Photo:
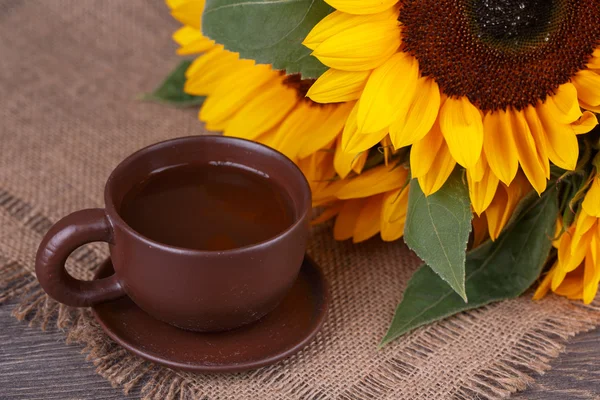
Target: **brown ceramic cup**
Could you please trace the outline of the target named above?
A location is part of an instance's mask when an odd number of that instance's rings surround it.
[[[41,243],[37,254],[36,271],[40,284],[51,297],[64,304],[81,307],[90,306],[126,295],[151,316],[180,328],[198,331],[216,331],[232,329],[257,320],[275,308],[292,286],[302,264],[308,235],[311,195],[308,183],[299,169],[285,156],[265,146],[245,140],[220,136],[197,136],[171,140],[149,146],[131,155],[117,166],[107,181],[104,194],[106,208],[79,210],[57,222],[48,232]],[[281,188],[286,191],[292,201],[294,223],[271,239],[244,247],[222,251],[204,251],[175,247],[151,240],[132,229],[119,215],[120,207],[126,193],[156,170],[177,165],[210,161],[229,162],[243,165],[266,174]],[[110,277],[94,281],[83,281],[73,278],[65,269],[65,262],[72,251],[84,244],[96,241],[108,242],[115,274]]]

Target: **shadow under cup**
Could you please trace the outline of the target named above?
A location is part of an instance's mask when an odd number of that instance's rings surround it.
[[[93,221],[100,210],[84,210],[73,214],[58,222],[50,231],[40,246],[36,268],[42,287],[57,300],[71,305],[88,306],[126,294],[141,308],[154,317],[177,327],[198,331],[216,331],[232,329],[257,320],[275,308],[295,282],[304,257],[309,228],[311,201],[310,188],[301,171],[287,157],[265,146],[245,140],[220,136],[197,136],[175,139],[149,146],[129,156],[113,172],[106,183],[104,217],[108,223],[104,227],[110,230],[109,234],[97,234],[93,237],[78,236],[79,243],[100,240],[109,241],[111,258],[115,271],[115,276],[87,283],[78,289],[71,281],[80,282],[69,276],[64,269],[65,254],[57,255],[48,250],[54,247],[67,247],[62,253],[71,252],[74,242],[63,246],[60,232],[68,231],[68,225],[83,225],[82,218]],[[157,171],[188,164],[239,165],[245,169],[258,171],[289,199],[291,224],[275,236],[259,242],[232,249],[211,251],[179,247],[152,240],[128,225],[119,213],[130,191]],[[62,262],[60,274],[65,278],[60,282],[45,272],[56,268]],[[197,229],[211,230],[211,226],[201,226]],[[86,215],[74,217],[77,213]]]

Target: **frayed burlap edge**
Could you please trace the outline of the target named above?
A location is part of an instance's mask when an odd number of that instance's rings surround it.
[[[12,314],[20,321],[28,321],[30,326],[38,326],[43,330],[56,328],[65,332],[67,344],[83,344],[82,353],[87,354],[86,359],[96,365],[96,372],[126,394],[138,390],[143,400],[157,400],[194,399],[201,396],[201,388],[196,387],[192,380],[193,375],[154,365],[130,353],[116,344],[101,330],[88,309],[76,309],[58,303],[49,298],[37,283],[32,266],[26,266],[7,257],[0,257],[0,305],[19,298]],[[513,347],[510,352],[499,358],[489,367],[459,385],[455,393],[450,394],[451,398],[463,400],[475,398],[490,399],[504,398],[517,391],[525,389],[534,379],[532,375],[542,373],[550,368],[550,361],[564,351],[567,339],[579,333],[593,329],[600,324],[600,307],[596,305],[586,306],[573,301],[570,313],[553,316],[544,320],[543,327],[533,332],[526,333]],[[341,397],[345,400],[376,399],[389,392],[414,370],[411,361],[426,358],[444,344],[445,339],[460,333],[463,322],[476,317],[486,309],[483,308],[454,316],[450,323],[429,325],[429,334],[415,341],[405,348],[400,356],[391,358],[351,388]],[[34,210],[28,203],[0,190],[0,205],[14,220],[38,234],[44,233],[52,223],[42,212]],[[260,382],[294,398],[327,398],[326,394],[303,382],[299,383],[284,372],[274,372],[254,375]],[[97,268],[102,257],[92,245],[81,249],[74,256],[78,262],[86,264],[92,271]]]

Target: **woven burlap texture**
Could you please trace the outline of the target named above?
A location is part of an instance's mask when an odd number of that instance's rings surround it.
[[[381,350],[377,350],[407,281],[420,262],[401,242],[383,243],[378,238],[361,245],[334,242],[328,226],[314,229],[308,251],[322,267],[331,286],[332,300],[328,321],[314,342],[295,356],[276,365],[248,373],[213,375],[192,375],[152,365],[116,346],[99,328],[87,310],[77,310],[56,304],[45,296],[34,277],[34,255],[41,237],[52,223],[68,213],[83,208],[102,207],[103,184],[113,168],[130,153],[146,145],[169,138],[204,133],[194,110],[179,110],[136,101],[137,95],[154,87],[178,61],[169,35],[178,27],[162,2],[141,0],[68,0],[22,1],[0,0],[0,285],[0,303],[17,297],[21,299],[13,314],[43,328],[63,329],[69,341],[83,342],[89,360],[97,365],[98,373],[126,391],[139,391],[144,399],[392,399],[502,398],[527,385],[533,374],[548,368],[548,361],[562,350],[565,338],[600,324],[600,310],[552,296],[541,302],[531,302],[530,295],[475,310],[417,330]],[[93,244],[80,249],[69,259],[68,268],[74,275],[89,279],[108,252],[103,244]]]

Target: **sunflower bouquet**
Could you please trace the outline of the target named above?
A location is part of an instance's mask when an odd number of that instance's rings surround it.
[[[600,112],[600,2],[596,0],[261,0],[166,0],[172,16],[184,25],[172,35],[179,45],[178,54],[197,58],[184,61],[150,97],[177,105],[200,105],[199,118],[208,130],[257,141],[277,149],[298,164],[310,182],[314,205],[322,210],[315,223],[333,219],[334,239],[361,242],[379,234],[384,241],[403,240],[425,263],[410,279],[383,344],[421,325],[495,301],[518,296],[534,285],[536,300],[550,292],[590,304],[596,295],[600,278],[600,138],[595,112]]]

